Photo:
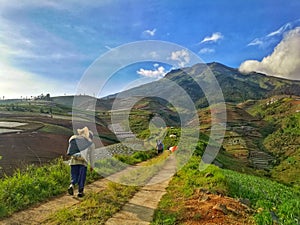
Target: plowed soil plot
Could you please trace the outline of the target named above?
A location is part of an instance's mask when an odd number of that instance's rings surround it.
[[[29,164],[34,164],[41,165],[61,156],[64,156],[68,145],[68,140],[69,136],[58,134],[45,133],[33,132],[27,132],[23,133],[1,134],[0,137],[0,155],[3,157],[0,161],[0,176],[1,178],[4,174],[11,175],[16,168],[23,168]]]

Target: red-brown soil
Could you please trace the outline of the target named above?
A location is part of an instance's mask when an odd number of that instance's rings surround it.
[[[2,168],[0,176],[4,174],[11,175],[14,169],[18,168],[22,168],[29,164],[35,164],[39,165],[50,162],[52,160],[61,156],[64,156],[68,145],[68,136],[64,135],[54,134],[50,133],[30,132],[21,133],[5,134],[0,135],[0,150],[2,158],[0,161],[0,167]]]
[[[186,212],[183,217],[181,221],[183,224],[190,225],[250,225],[254,224],[251,219],[251,209],[245,205],[234,199],[225,196],[217,195],[211,193],[207,193],[199,191],[198,193],[193,195],[193,197],[185,202],[185,206]]]

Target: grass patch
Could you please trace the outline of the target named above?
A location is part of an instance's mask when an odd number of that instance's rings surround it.
[[[41,167],[37,167],[29,166],[25,172],[16,171],[13,176],[4,178],[1,180],[0,187],[1,190],[0,195],[0,209],[2,209],[1,217],[9,215],[16,211],[27,207],[33,204],[44,200],[48,198],[59,194],[63,192],[67,186],[69,182],[69,173],[68,166],[64,164],[62,160],[59,160],[54,163],[50,165]]]
[[[157,155],[155,150],[152,150],[148,151],[142,151],[134,152],[132,155],[118,154],[114,156],[116,159],[122,162],[127,164],[132,165],[139,163],[143,161],[145,161],[154,157]]]
[[[10,215],[15,212],[28,207],[36,203],[41,202],[52,197],[66,192],[66,188],[67,188],[70,182],[70,167],[64,163],[61,158],[56,160],[49,165],[39,167],[35,166],[28,166],[24,173],[19,170],[15,172],[12,176],[3,178],[0,183],[0,190],[2,190],[0,193],[0,218]],[[88,173],[87,179],[87,183],[99,178],[98,174],[92,173]]]
[[[137,187],[123,185],[110,182],[105,190],[98,193],[93,192],[87,194],[80,204],[77,205],[70,208],[60,210],[52,215],[50,217],[46,222],[52,224],[64,224],[68,225],[83,224],[103,224],[115,213],[120,210],[123,205],[129,200],[138,189]]]
[[[43,127],[38,131],[42,132],[58,134],[68,135],[69,136],[73,135],[73,131],[67,128],[61,126],[50,124],[45,124],[44,127]]]

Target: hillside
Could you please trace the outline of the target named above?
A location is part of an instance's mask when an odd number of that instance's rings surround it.
[[[226,103],[226,109],[227,119],[226,130],[223,141],[221,150],[216,159],[218,165],[222,165],[223,167],[238,171],[254,174],[256,170],[264,170],[268,171],[272,166],[272,162],[274,159],[270,154],[262,149],[259,143],[260,143],[263,136],[262,131],[265,126],[267,126],[267,122],[261,120],[255,116],[251,115],[247,111],[233,103]],[[208,136],[210,136],[211,120],[210,108],[199,109],[198,113],[200,120],[200,131]]]
[[[300,101],[300,97],[284,96],[272,96],[274,97],[254,102],[247,102],[240,105],[250,113],[264,121],[268,124],[265,128],[265,133],[260,143],[262,149],[272,154],[276,159],[274,162],[274,166],[270,172],[271,177],[281,182],[298,186],[300,186],[299,172],[300,168]]]

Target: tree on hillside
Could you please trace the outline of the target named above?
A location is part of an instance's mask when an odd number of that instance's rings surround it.
[[[49,92],[47,95],[46,93],[45,99],[46,101],[50,101],[51,100]]]
[[[36,100],[40,100],[51,101],[51,98],[49,93],[45,95],[42,93],[42,94],[34,98]]]

